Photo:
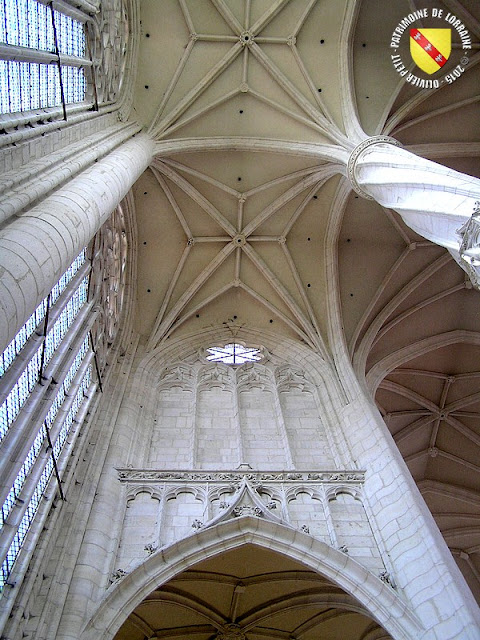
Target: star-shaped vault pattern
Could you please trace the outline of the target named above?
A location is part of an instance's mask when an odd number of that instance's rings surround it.
[[[469,0],[438,0],[436,5],[461,17],[475,44],[462,80],[433,92],[420,92],[400,79],[385,50],[392,29],[404,15],[423,6],[416,2],[379,3],[371,0],[144,0],[134,113],[156,139],[156,159],[135,186],[135,205],[138,228],[138,300],[136,325],[149,351],[170,340],[217,326],[230,327],[234,343],[243,325],[301,341],[329,361],[347,349],[357,378],[367,386],[470,585],[480,599],[480,561],[478,525],[480,470],[476,461],[480,448],[478,385],[479,344],[478,297],[463,273],[445,251],[410,231],[396,213],[353,193],[345,174],[349,153],[367,136],[388,135],[398,140],[407,150],[471,175],[477,175],[480,150],[478,111],[479,7]]]

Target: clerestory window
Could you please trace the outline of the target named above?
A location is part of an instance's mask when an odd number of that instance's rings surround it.
[[[7,469],[7,461],[3,459],[2,476],[13,479],[0,490],[1,501],[0,520],[0,550],[1,555],[0,593],[6,583],[49,483],[81,405],[87,397],[92,377],[92,353],[89,331],[91,324],[82,311],[87,304],[90,265],[87,261],[84,248],[4,351],[0,358],[0,441],[8,447],[21,447],[24,451],[27,444],[25,458],[18,468]],[[61,348],[67,339],[69,348]]]
[[[85,20],[79,11],[70,10],[76,17],[52,8],[52,3],[44,3],[38,0],[0,0],[0,114],[15,113],[44,108],[63,106],[84,101],[86,96],[87,86],[86,70],[91,66],[91,62],[86,56],[86,43]],[[68,5],[62,5],[67,12]]]
[[[48,364],[80,310],[87,300],[88,280],[87,275],[88,265],[85,269],[86,250],[84,249],[72,264],[52,290],[50,294],[45,298],[8,346],[0,357],[0,378],[2,378],[34,332],[43,321],[46,329],[44,337],[31,341],[30,351],[34,352],[29,354],[20,374],[14,383],[0,406],[0,443],[2,440],[41,377],[44,369]],[[63,304],[59,298],[64,291]],[[4,388],[9,385],[7,379]]]
[[[34,545],[25,543],[28,536],[37,536],[55,491],[63,500],[66,463],[75,452],[76,439],[97,387],[102,388],[101,376],[106,370],[108,352],[116,337],[123,306],[123,294],[126,283],[128,250],[126,209],[121,204],[98,232],[89,247],[82,250],[0,356],[0,491],[0,595],[8,584],[15,584],[21,577]],[[50,485],[56,490],[47,492]],[[13,458],[10,451],[18,452]]]

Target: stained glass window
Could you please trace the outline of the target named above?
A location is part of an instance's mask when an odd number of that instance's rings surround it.
[[[115,337],[102,323],[99,328],[94,318],[86,313],[87,298],[91,307],[94,300],[105,306],[114,326],[121,309],[121,294],[124,284],[120,273],[111,273],[112,259],[119,263],[122,274],[125,266],[126,237],[123,218],[113,216],[105,232],[105,245],[97,238],[91,247],[98,247],[102,260],[94,259],[101,265],[96,278],[91,278],[90,264],[86,265],[86,250],[82,251],[20,330],[0,357],[0,441],[8,434],[9,444],[25,443],[25,458],[12,462],[8,475],[11,480],[2,489],[0,505],[0,530],[4,550],[0,560],[0,595],[7,581],[19,579],[14,567],[28,535],[35,535],[32,525],[36,516],[44,514],[45,493],[58,464],[58,473],[63,474],[62,468],[67,452],[66,441],[73,443],[84,415],[92,398],[92,361],[99,377],[98,352],[100,337],[105,335],[104,366],[109,343]],[[106,238],[111,236],[111,225],[115,228],[119,223],[118,240],[111,250]],[[113,291],[112,298],[120,298],[116,306],[109,307],[109,296],[102,297],[106,281],[108,294]],[[44,387],[39,385],[40,376],[47,376]],[[26,559],[33,546],[28,544]],[[15,421],[18,428],[9,429]]]
[[[53,306],[70,281],[84,263],[86,258],[86,249],[83,249],[53,288],[49,297],[47,296],[40,304],[32,315],[18,332],[15,337],[0,356],[0,378],[1,378],[19,353],[35,330],[44,319],[48,304],[50,298],[50,306]]]
[[[44,341],[40,343],[37,349],[0,407],[0,441],[4,438],[9,428],[15,420],[25,402],[35,387],[40,378],[42,366],[46,366],[68,331],[79,311],[87,300],[88,284],[88,278],[84,277],[71,296],[51,328],[49,329]]]
[[[4,59],[0,61],[0,113],[13,113],[62,105],[62,82],[65,103],[81,102],[85,99],[87,83],[84,70],[86,45],[84,24],[36,0],[0,0],[0,42],[6,45],[24,48],[9,57],[7,48],[3,53]],[[60,78],[57,54],[70,55],[68,65],[62,66],[62,73]],[[34,52],[45,52],[53,54],[42,63],[35,58]]]
[[[51,405],[44,422],[41,426],[37,434],[24,462],[2,507],[1,512],[0,529],[1,529],[12,509],[16,499],[19,495],[24,485],[26,477],[37,459],[46,438],[46,428],[51,428],[60,408],[64,401],[74,378],[78,371],[83,360],[89,349],[89,340],[88,335],[84,340],[69,369]]]
[[[0,593],[4,586],[7,581],[38,508],[41,499],[45,491],[54,469],[53,456],[49,457],[31,497],[16,533],[11,543],[4,561],[2,564],[0,576]],[[91,382],[92,371],[90,366],[86,372],[75,395],[74,399],[68,412],[64,420],[59,434],[53,446],[52,454],[57,458],[62,450],[76,415],[85,397],[86,392]]]

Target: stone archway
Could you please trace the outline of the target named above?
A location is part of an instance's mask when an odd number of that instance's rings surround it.
[[[408,640],[414,637],[421,637],[424,631],[418,621],[395,591],[342,552],[336,550],[304,533],[288,527],[249,516],[224,522],[190,536],[175,544],[160,550],[129,574],[112,586],[81,634],[80,640],[111,640],[131,613],[149,596],[168,582],[198,565],[226,553],[248,547],[264,550],[267,555],[273,553],[279,556],[279,568],[284,564],[292,569],[293,564],[300,565],[313,576],[321,575],[322,588],[292,595],[291,605],[295,610],[308,604],[321,606],[327,602],[330,608],[357,613],[374,620],[396,640]],[[234,622],[216,612],[213,618],[210,633],[225,634]],[[171,602],[178,600],[181,606],[188,606],[180,593],[169,597]],[[252,618],[243,621],[247,626],[257,622]],[[201,609],[205,619],[209,616],[202,604]],[[270,608],[276,604],[272,600]]]
[[[320,574],[278,552],[251,544],[246,544],[202,561],[176,576],[147,596],[128,617],[115,636],[115,640],[142,640],[146,637],[167,640],[239,640],[280,639],[317,640],[323,638],[341,640],[391,640],[391,636],[367,615],[363,607],[351,596]]]

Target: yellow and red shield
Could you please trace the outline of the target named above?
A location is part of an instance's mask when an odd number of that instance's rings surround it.
[[[450,56],[451,50],[451,29],[447,28],[412,28],[410,31],[410,50],[412,58],[416,65],[425,72],[430,75],[434,74],[442,68]]]

